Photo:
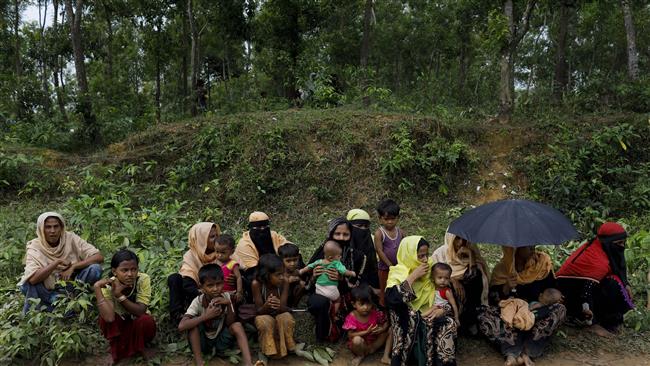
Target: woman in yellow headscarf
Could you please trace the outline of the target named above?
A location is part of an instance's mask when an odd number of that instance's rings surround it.
[[[216,261],[215,244],[217,238],[220,234],[220,229],[217,224],[210,222],[203,222],[193,225],[188,234],[188,250],[184,255],[181,267],[178,273],[171,274],[168,278],[168,284],[170,291],[170,302],[169,307],[171,320],[178,323],[193,299],[199,295],[198,286],[199,281],[198,274],[199,270],[202,266]]]
[[[553,334],[563,322],[566,316],[566,307],[560,303],[551,304],[535,310],[534,323],[530,329],[525,331],[503,322],[501,307],[506,308],[514,298],[522,299],[526,302],[538,301],[542,293],[549,288],[556,288],[556,281],[551,260],[548,254],[535,250],[534,246],[514,248],[510,247],[503,247],[503,256],[494,268],[490,282],[490,290],[489,294],[490,306],[484,308],[478,317],[481,332],[491,341],[499,347],[505,359],[505,366],[526,365],[533,365],[531,358],[540,357]]]
[[[420,236],[408,236],[401,241],[397,254],[397,265],[390,267],[386,288],[385,300],[390,316],[392,325],[391,330],[394,343],[391,352],[391,365],[405,366],[410,356],[415,357],[420,365],[455,365],[455,341],[457,330],[457,325],[453,319],[451,307],[447,304],[440,308],[434,307],[434,294],[435,288],[430,274],[432,263],[429,257],[429,243]]]

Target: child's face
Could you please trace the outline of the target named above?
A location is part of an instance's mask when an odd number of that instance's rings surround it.
[[[423,245],[417,249],[417,259],[422,263],[427,263],[429,255],[429,249],[428,245]]]
[[[433,277],[436,287],[445,288],[449,286],[450,279],[450,275],[449,271],[437,269],[433,273]]]
[[[232,254],[233,250],[227,245],[216,243],[215,250],[216,258],[219,262],[224,263],[229,261]]]
[[[539,301],[544,304],[547,305],[558,303],[561,301],[561,294],[559,291],[549,290],[545,290],[540,294]]]
[[[224,281],[215,279],[207,278],[201,285],[201,289],[203,293],[207,295],[210,300],[221,295],[223,291]]]
[[[287,257],[283,258],[283,262],[285,267],[286,272],[295,272],[297,269],[298,264],[299,260],[299,256],[295,256],[291,257]]]
[[[284,267],[279,270],[270,274],[269,277],[270,284],[275,287],[279,287],[283,284],[284,280]]]
[[[379,222],[385,229],[389,230],[393,230],[397,224],[399,219],[399,217],[390,215],[386,214],[388,215],[380,215],[379,218]]]
[[[359,314],[364,316],[369,314],[372,309],[373,309],[373,305],[371,302],[365,301],[356,300],[352,303],[353,307]]]
[[[138,263],[134,260],[129,260],[120,262],[117,268],[113,268],[112,271],[113,275],[123,284],[129,287],[133,286],[137,277],[138,273]]]

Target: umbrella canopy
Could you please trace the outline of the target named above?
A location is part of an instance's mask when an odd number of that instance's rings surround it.
[[[519,247],[535,245],[558,245],[578,237],[578,233],[568,218],[556,209],[547,205],[527,200],[502,200],[485,204],[468,211],[450,224],[448,231],[474,243],[487,243],[515,247]]]

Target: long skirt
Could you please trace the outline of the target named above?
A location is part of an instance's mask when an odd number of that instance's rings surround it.
[[[274,317],[270,315],[259,315],[255,317],[255,325],[258,331],[261,351],[267,356],[272,356],[278,358],[286,356],[288,352],[295,350],[294,331],[295,321],[291,313],[285,312]]]
[[[524,350],[527,355],[534,358],[539,357],[543,354],[545,348],[549,343],[553,334],[564,321],[566,316],[566,309],[564,305],[560,304],[553,304],[540,311],[540,317],[535,319],[535,323],[531,329],[527,331],[523,331],[510,327],[503,322],[500,316],[500,308],[496,306],[483,307],[479,313],[479,326],[481,333],[497,346],[504,357],[508,356],[519,357]]]
[[[99,326],[102,333],[109,342],[112,356],[114,362],[137,355],[145,349],[145,345],[154,338],[156,331],[156,324],[153,318],[149,314],[144,314],[134,319],[127,318],[125,319],[116,314],[114,321],[110,323],[99,317]]]
[[[476,330],[470,331],[471,326],[478,326],[478,311],[481,306],[481,296],[483,288],[483,278],[479,269],[475,268],[471,275],[469,275],[469,270],[466,274],[460,281],[464,289],[464,300],[459,304],[461,327],[460,325],[459,333],[469,333],[475,335]]]
[[[629,296],[621,280],[616,275],[611,275],[599,282],[593,280],[582,278],[558,278],[558,286],[565,297],[565,304],[567,308],[567,315],[570,321],[575,324],[588,324],[588,320],[583,312],[583,304],[587,304],[593,313],[592,323],[598,324],[611,331],[616,330],[619,326],[623,324],[623,318],[625,313],[634,307],[632,300]]]

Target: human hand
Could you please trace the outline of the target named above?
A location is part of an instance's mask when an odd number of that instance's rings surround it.
[[[239,291],[238,291],[234,293],[231,298],[234,303],[238,303],[242,301],[243,301],[244,297],[243,292]]]
[[[70,280],[73,273],[75,269],[75,266],[73,265],[69,265],[64,271],[60,272],[60,279],[66,281]]]
[[[113,296],[116,299],[123,295],[123,290],[127,287],[123,284],[116,278],[117,279],[112,280],[111,284],[111,288]]]
[[[211,319],[218,317],[223,313],[223,309],[222,308],[219,304],[215,303],[214,299],[213,299],[206,309],[204,313],[204,317],[206,320]]]
[[[413,271],[408,277],[412,278],[412,282],[414,282],[420,278],[428,274],[429,272],[429,267],[428,263],[423,263],[417,267]]]
[[[340,275],[338,271],[334,268],[330,268],[325,271],[325,272],[329,278],[329,279],[333,281],[337,281],[340,279]]]
[[[370,333],[375,335],[383,332],[383,328],[379,325],[373,325],[371,328]]]
[[[216,305],[228,305],[232,302],[224,297],[220,296],[211,300],[211,304]]]
[[[280,305],[280,299],[275,296],[272,293],[267,299],[265,305],[274,310],[275,310],[279,309]]]
[[[298,276],[293,275],[289,275],[288,278],[288,282],[291,283],[299,282],[300,281],[300,277]]]
[[[111,280],[107,278],[99,280],[93,285],[94,288],[99,289],[104,288],[108,285],[111,284]]]
[[[325,272],[325,270],[323,266],[319,265],[313,268],[313,277],[317,277]],[[309,267],[304,267],[307,268]]]
[[[422,315],[423,318],[428,320],[432,320],[443,315],[444,315],[444,309],[437,308],[434,308],[430,309]]]

